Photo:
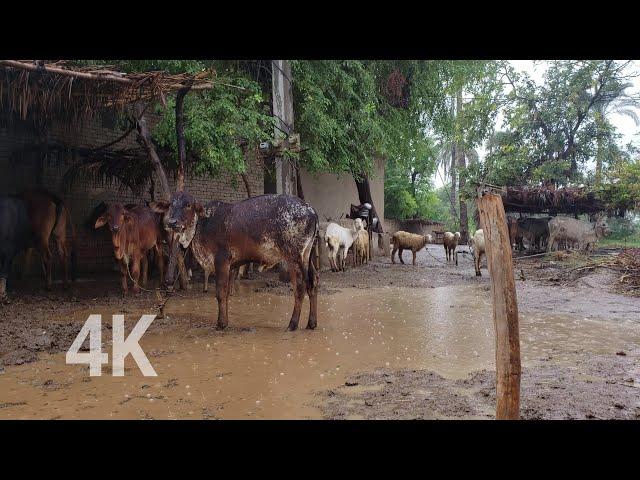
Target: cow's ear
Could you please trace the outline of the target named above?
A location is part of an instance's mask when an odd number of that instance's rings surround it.
[[[154,201],[150,201],[152,202],[148,202],[148,205],[154,213],[164,213],[168,211],[170,206],[170,203],[165,201],[160,201],[156,202]]]
[[[96,229],[100,228],[106,224],[107,222],[106,214],[103,214],[97,218],[94,228]]]

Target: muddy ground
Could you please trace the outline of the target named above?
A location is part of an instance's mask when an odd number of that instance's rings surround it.
[[[284,333],[293,303],[289,286],[278,281],[277,273],[255,274],[240,282],[232,304],[229,332],[215,332],[215,300],[212,291],[203,295],[200,282],[168,303],[165,317],[150,326],[148,357],[167,373],[157,383],[141,382],[137,393],[129,384],[117,385],[88,377],[84,369],[64,365],[64,355],[90,313],[125,313],[129,329],[142,313],[156,313],[157,296],[152,292],[122,299],[116,275],[81,278],[69,293],[57,286],[50,294],[37,287],[38,281],[17,283],[11,294],[11,304],[0,306],[0,418],[166,418],[153,409],[164,403],[173,418],[259,418],[492,418],[494,405],[493,346],[488,273],[483,267],[483,277],[475,277],[470,255],[459,254],[459,267],[445,263],[443,247],[432,245],[418,254],[417,265],[392,265],[389,259],[377,257],[368,265],[343,272],[321,272],[321,328],[314,332]],[[577,260],[570,258],[547,259],[534,258],[517,261],[516,278],[519,308],[522,315],[521,341],[523,345],[522,418],[639,418],[640,298],[617,294],[613,275],[597,271],[578,279],[557,274]],[[186,384],[176,366],[188,356],[192,363],[215,379],[235,378],[231,391],[212,386],[198,374],[188,382],[201,389],[203,404],[195,414],[187,396],[172,397],[170,386]],[[137,402],[157,400],[154,408],[128,402],[119,408],[85,410],[75,405],[119,389]],[[287,358],[309,356],[306,368],[283,372],[278,355]],[[60,394],[59,415],[49,415],[50,401],[43,397]],[[225,366],[230,354],[251,344],[253,350]],[[214,349],[221,368],[207,370]],[[202,352],[192,352],[187,344],[208,345]],[[263,367],[256,366],[256,351],[264,353]],[[338,364],[333,354],[336,347],[343,351]],[[258,381],[256,374],[267,378],[275,372],[275,379]],[[301,319],[301,327],[306,326],[306,306]],[[108,332],[111,324],[103,322],[103,332]],[[378,299],[384,303],[367,311]],[[360,305],[352,317],[350,307]],[[403,356],[400,351],[412,351],[411,356]],[[233,368],[246,367],[241,375]]]

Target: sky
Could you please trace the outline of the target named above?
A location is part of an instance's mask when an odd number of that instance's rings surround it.
[[[612,114],[609,118],[612,123],[622,135],[621,144],[626,144],[632,141],[636,141],[640,140],[640,127],[636,126],[631,118],[618,114]],[[542,84],[544,72],[546,68],[545,62],[538,62],[531,60],[510,60],[509,62],[519,71],[525,72],[538,84]],[[640,77],[632,78],[634,86],[626,91],[631,94],[640,92]],[[433,181],[435,187],[439,187],[443,185],[442,178],[442,171],[435,173]],[[498,114],[495,125],[497,130],[502,128],[502,116]],[[477,148],[480,160],[483,160],[486,153],[485,148]],[[633,61],[632,69],[640,72],[640,61]]]

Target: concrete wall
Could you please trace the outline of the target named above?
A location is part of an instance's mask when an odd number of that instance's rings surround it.
[[[144,204],[145,200],[151,200],[148,191],[136,197],[128,189],[121,190],[117,184],[96,187],[87,185],[77,185],[70,191],[64,191],[62,178],[69,167],[80,159],[73,152],[73,147],[91,148],[105,144],[117,138],[122,134],[107,117],[96,116],[93,120],[85,123],[76,128],[70,128],[67,124],[51,123],[48,132],[48,144],[69,147],[69,151],[52,149],[40,171],[39,154],[35,152],[25,153],[23,149],[38,145],[34,133],[24,124],[16,123],[9,127],[0,127],[0,194],[14,193],[37,186],[37,177],[41,177],[43,187],[61,196],[68,207],[77,233],[79,272],[90,272],[110,270],[114,268],[113,252],[109,233],[104,229],[96,231],[83,225],[91,212],[100,202],[110,203],[114,202]],[[187,176],[185,188],[201,201],[218,200],[233,202],[248,198],[242,179],[225,174],[214,177],[198,177]],[[264,188],[264,168],[258,160],[252,160],[248,172],[250,186],[254,195],[262,195]],[[114,148],[137,147],[135,134],[131,134]],[[174,179],[170,178],[171,189],[175,184]],[[148,123],[153,124],[153,119]]]
[[[318,212],[320,221],[337,220],[349,213],[350,204],[360,204],[357,189],[353,176],[346,174],[313,174],[301,169],[301,180],[305,198]],[[379,217],[384,219],[384,161],[379,159],[375,161],[374,173],[370,179],[370,184],[372,196]]]
[[[392,219],[385,219],[384,222],[385,230],[391,234],[400,230],[423,235],[431,234],[435,236],[434,232],[437,231],[443,230],[443,224],[437,223],[408,221]]]

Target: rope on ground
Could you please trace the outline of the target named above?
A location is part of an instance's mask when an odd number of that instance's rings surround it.
[[[444,264],[447,264],[447,262],[440,259],[436,257],[432,254],[428,248],[426,249],[425,249],[429,255],[437,261]],[[467,254],[471,254],[471,252],[463,251],[465,250],[461,250],[454,253],[458,254],[456,253],[461,253],[465,255]],[[464,258],[467,259],[466,255]],[[470,259],[468,259],[471,261],[474,261]]]

